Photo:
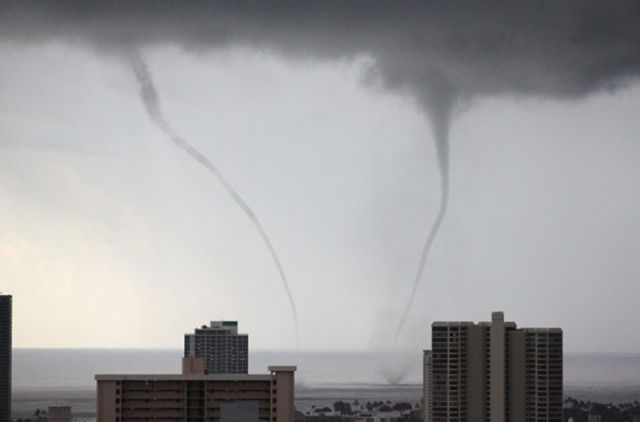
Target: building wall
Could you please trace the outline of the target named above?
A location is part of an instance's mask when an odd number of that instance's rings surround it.
[[[466,420],[467,406],[467,333],[469,323],[454,323],[434,324],[432,331],[432,407],[431,412],[432,422],[460,422]]]
[[[116,390],[119,398],[120,392],[120,388],[116,389],[116,383],[115,381],[103,381],[97,383],[97,396],[96,405],[97,421],[108,421],[112,422],[116,421],[116,408],[119,407],[119,401],[116,401]]]
[[[71,422],[72,418],[71,407],[67,406],[49,406],[47,413],[47,422]]]
[[[505,335],[504,316],[501,311],[492,313],[492,321],[490,329],[490,376],[489,380],[490,396],[490,422],[505,422]]]
[[[558,329],[527,328],[523,330],[525,338],[525,368],[526,372],[525,383],[526,405],[526,422],[537,422],[541,421],[562,422],[562,392],[563,378],[562,331]]]
[[[250,381],[156,380],[149,381],[141,380],[98,381],[98,388],[109,392],[98,397],[98,422],[117,422],[140,421],[150,419],[177,419],[187,421],[221,421],[221,406],[239,401],[256,402],[256,421],[271,421],[270,380],[258,381]],[[114,391],[112,397],[108,394]]]
[[[275,422],[294,422],[294,411],[295,407],[294,398],[294,371],[278,371],[276,372],[272,372],[273,380],[272,389],[272,405],[275,404]],[[274,397],[275,399],[275,403],[273,403]]]
[[[276,370],[264,375],[239,375],[235,376],[205,375],[97,375],[97,422],[139,422],[151,419],[159,421],[179,420],[189,422],[224,422],[228,420],[236,420],[240,416],[242,421],[294,422],[294,369]]]
[[[431,388],[432,360],[432,352],[429,350],[425,350],[423,357],[423,391],[422,408],[423,422],[431,422],[432,393]]]
[[[0,295],[0,422],[5,422],[11,420],[11,384],[12,362],[12,295]]]
[[[483,422],[488,420],[489,411],[488,408],[489,404],[485,401],[486,391],[486,387],[488,384],[488,365],[485,352],[488,350],[488,345],[489,331],[487,326],[477,325],[471,325],[468,327],[467,356],[467,411],[468,415],[480,415],[478,422]]]
[[[558,328],[531,328],[517,329],[514,322],[504,322],[504,315],[500,312],[492,314],[492,321],[475,324],[468,322],[433,322],[432,327],[432,356],[430,377],[432,397],[430,413],[432,422],[562,422],[562,330]],[[425,383],[427,377],[425,368]]]
[[[510,386],[509,397],[510,406],[509,421],[526,421],[525,416],[526,405],[525,384],[525,338],[523,330],[514,330],[509,332],[508,342],[510,346],[509,354],[510,358],[509,385]]]
[[[206,373],[205,362],[204,358],[190,357],[184,357],[182,360],[182,375],[203,375]]]

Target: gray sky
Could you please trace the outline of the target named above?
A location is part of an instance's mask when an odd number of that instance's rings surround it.
[[[181,347],[181,334],[211,319],[238,319],[256,348],[295,348],[294,330],[286,295],[272,261],[251,223],[213,178],[168,140],[146,115],[134,76],[121,54],[134,48],[141,52],[153,75],[165,114],[176,131],[210,158],[259,216],[279,253],[298,306],[302,348],[360,349],[388,344],[408,299],[422,246],[440,204],[440,171],[432,130],[434,119],[449,121],[451,202],[399,343],[413,347],[428,345],[428,326],[433,319],[484,320],[497,308],[521,325],[564,327],[566,351],[637,351],[640,235],[640,174],[638,56],[637,8],[582,6],[560,10],[501,7],[498,15],[471,7],[399,11],[382,2],[362,11],[338,2],[311,12],[282,3],[268,11],[219,6],[220,10],[175,10],[163,2],[154,15],[134,5],[128,11],[77,5],[57,10],[27,2],[9,9],[0,28],[0,290],[14,294],[14,342],[15,346]]]

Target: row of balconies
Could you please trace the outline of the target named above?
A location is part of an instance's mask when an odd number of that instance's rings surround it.
[[[135,412],[137,413],[121,414],[120,421],[125,422],[129,420],[151,420],[155,421],[170,420],[178,420],[182,421],[187,420],[189,421],[194,420],[211,420],[220,421],[220,413],[208,413],[185,415],[184,412],[175,413],[161,412]],[[267,412],[265,413],[258,413],[258,420],[270,420],[271,414]]]
[[[227,392],[221,391],[213,392],[193,397],[185,397],[185,393],[167,392],[125,392],[121,397],[123,401],[134,400],[182,400],[186,398],[192,399],[211,400],[224,400],[233,399],[256,400],[268,400],[272,395],[267,391],[261,390],[263,391],[233,391]]]
[[[159,392],[164,392],[183,393],[186,391],[191,391],[200,392],[205,390],[209,392],[228,391],[263,391],[267,390],[272,386],[268,383],[262,382],[235,382],[217,382],[212,386],[203,383],[197,386],[191,385],[185,388],[184,385],[180,388],[172,388],[172,386],[158,386],[150,385],[129,387],[131,386],[124,386],[124,388],[117,390],[117,394],[121,394],[121,391],[128,392],[144,392],[148,393]]]
[[[186,392],[184,391],[160,391],[162,392],[154,391],[143,391],[126,391],[121,394],[122,400],[137,399],[174,399],[172,400],[180,399],[184,399]]]
[[[180,407],[168,409],[158,409],[146,407],[134,408],[128,408],[124,409],[116,408],[116,412],[123,417],[128,417],[132,416],[137,417],[144,415],[154,415],[154,414],[165,417],[174,417],[188,415],[201,414],[205,413],[210,416],[215,416],[220,414],[220,406],[208,406],[206,407],[200,407],[196,408],[186,407]],[[269,406],[263,406],[258,407],[258,413],[261,415],[268,415],[271,411]],[[271,410],[275,411],[275,407]]]

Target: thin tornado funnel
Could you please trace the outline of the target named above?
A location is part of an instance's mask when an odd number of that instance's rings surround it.
[[[448,138],[451,113],[451,108],[454,100],[454,96],[450,94],[441,96],[437,100],[430,104],[429,111],[435,143],[440,177],[440,188],[441,186],[439,209],[436,217],[431,227],[424,246],[421,253],[417,271],[409,298],[395,332],[394,339],[395,344],[404,325],[415,300],[416,294],[422,278],[431,249],[446,214],[448,206],[449,194],[449,142]]]
[[[199,163],[218,180],[223,187],[252,222],[266,246],[277,268],[289,301],[293,317],[296,334],[296,342],[299,343],[298,317],[295,304],[284,269],[269,237],[262,226],[257,217],[249,206],[244,200],[233,188],[209,159],[175,132],[168,122],[161,110],[158,93],[154,85],[150,71],[140,55],[134,53],[129,56],[131,67],[140,86],[140,96],[150,117],[153,121],[171,141]]]

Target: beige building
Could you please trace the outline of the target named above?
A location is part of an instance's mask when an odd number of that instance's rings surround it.
[[[71,422],[72,418],[71,407],[69,406],[49,406],[47,414],[47,422]]]
[[[183,359],[183,374],[167,375],[96,375],[97,387],[97,422],[170,421],[200,422],[212,421],[247,421],[294,422],[294,378],[295,366],[270,366],[267,374],[204,374],[204,363],[196,359]]]
[[[431,391],[431,409],[426,408],[426,422],[562,422],[562,379],[563,375],[562,346],[562,330],[558,328],[518,328],[514,322],[505,322],[503,312],[493,312],[491,322],[433,322],[432,327],[431,373],[425,377],[425,391]]]

